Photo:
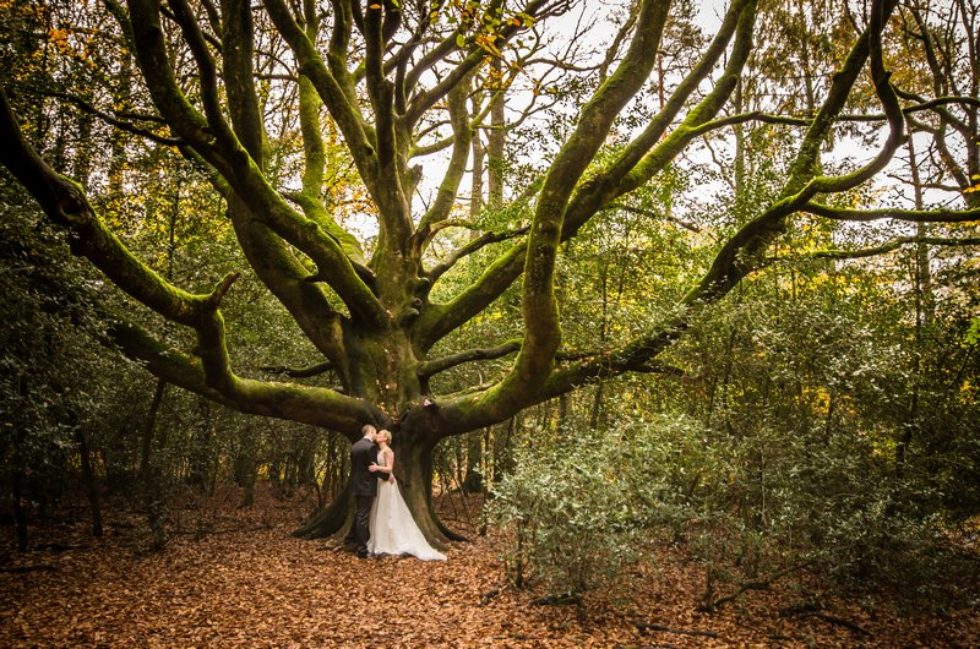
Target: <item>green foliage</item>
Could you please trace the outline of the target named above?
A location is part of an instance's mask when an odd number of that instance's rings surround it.
[[[914,343],[915,325],[908,323],[905,296],[894,293],[897,283],[849,268],[827,273],[813,265],[770,275],[770,282],[748,282],[736,301],[701,323],[676,351],[678,364],[694,368],[698,379],[688,385],[685,409],[705,423],[705,440],[724,460],[713,473],[727,477],[721,484],[703,483],[699,496],[714,504],[709,526],[691,528],[702,556],[721,579],[758,579],[804,561],[848,588],[871,589],[887,584],[906,596],[920,599],[957,580],[952,575],[970,575],[969,565],[948,551],[948,538],[962,521],[977,514],[977,469],[980,464],[974,432],[979,406],[968,386],[977,366],[958,344],[969,323],[958,300],[940,300]]]
[[[619,448],[599,435],[556,448],[542,456],[541,448],[524,447],[518,453],[516,470],[504,478],[495,488],[490,515],[507,534],[509,540],[504,558],[509,577],[519,586],[532,584],[553,596],[578,596],[591,589],[611,583],[624,564],[635,557],[633,546],[635,539],[629,491],[622,478],[623,456]]]
[[[101,324],[93,309],[92,276],[64,251],[59,235],[44,221],[39,221],[33,206],[22,204],[23,197],[5,184],[0,205],[0,310],[4,315],[4,326],[0,331],[0,476],[5,484],[18,477],[23,480],[25,502],[37,504],[44,514],[48,504],[59,500],[67,486],[66,465],[72,461],[77,431],[87,427],[110,383],[114,357],[97,354],[88,341],[100,334]]]
[[[980,318],[975,317],[971,320],[969,328],[964,337],[964,343],[971,346],[976,346],[980,341]]]

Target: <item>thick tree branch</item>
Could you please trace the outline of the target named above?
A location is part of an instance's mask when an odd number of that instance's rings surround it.
[[[468,84],[460,84],[449,93],[448,106],[453,133],[453,149],[447,170],[441,183],[436,197],[428,211],[424,214],[414,235],[420,246],[427,238],[432,226],[446,219],[454,206],[459,187],[466,170],[466,166],[473,135],[466,103],[468,95]]]
[[[305,75],[301,74],[299,78],[298,96],[300,129],[304,148],[304,168],[302,178],[302,193],[310,200],[321,202],[324,175],[326,166],[326,157],[320,120],[320,110],[322,102],[311,80]],[[306,34],[311,41],[315,43],[319,25],[314,7],[313,15],[306,14]]]
[[[384,40],[382,33],[384,14],[392,14],[379,2],[369,2],[367,11],[364,17],[365,61],[367,92],[374,114],[378,160],[381,170],[394,169],[396,144],[395,140],[394,99],[393,86],[386,78],[383,70]]]
[[[339,243],[364,281],[371,286],[370,273],[363,265],[367,262],[358,239],[339,225],[328,212],[323,197],[323,189],[326,160],[320,117],[320,111],[323,103],[312,82],[305,74],[300,74],[298,89],[300,129],[304,148],[304,168],[302,176],[302,190],[298,195],[293,194],[286,197],[299,205],[309,219],[317,223]],[[316,42],[319,26],[319,19],[316,8],[311,0],[305,0],[304,5],[306,35],[311,42]],[[336,16],[335,20],[341,21],[343,16]]]
[[[195,16],[185,0],[169,0],[175,19],[180,26],[186,42],[190,48],[199,70],[201,94],[210,131],[217,135],[226,150],[233,150],[237,143],[222,113],[219,96],[217,68]]]
[[[246,257],[260,279],[286,308],[313,344],[337,366],[345,367],[344,347],[340,330],[340,316],[333,308],[321,287],[306,281],[308,271],[278,235],[254,214],[249,204],[236,195],[228,193],[229,211],[235,231]],[[254,30],[249,0],[222,0],[222,27],[224,76],[233,126],[236,134],[259,171],[264,167],[264,142],[262,117],[254,82],[253,70]],[[320,223],[330,233],[326,220]],[[301,112],[304,107],[301,85]],[[347,377],[341,374],[341,380],[346,381]]]
[[[526,253],[526,244],[522,243],[511,248],[484,270],[479,279],[471,284],[447,304],[429,304],[422,312],[417,328],[419,332],[419,343],[422,349],[428,349],[439,340],[466,322],[489,305],[507,289],[520,274]]]
[[[235,134],[242,145],[260,169],[264,167],[265,153],[263,149],[264,130],[260,104],[254,82],[254,72],[252,59],[254,51],[254,28],[249,0],[222,0],[222,14],[223,72],[226,91],[228,95],[228,106]]]
[[[852,250],[820,250],[774,258],[763,261],[762,266],[783,261],[796,261],[808,259],[835,259],[840,260],[866,258],[886,254],[911,243],[948,247],[963,247],[980,245],[980,238],[956,238],[907,236],[897,238],[876,246]]]
[[[275,233],[310,256],[318,266],[318,276],[325,278],[358,320],[368,327],[384,327],[388,317],[369,288],[360,278],[336,238],[330,236],[316,223],[293,210],[269,184],[253,154],[260,156],[260,144],[255,137],[257,127],[246,119],[241,125],[251,152],[245,149],[233,133],[221,138],[221,147],[214,146],[208,133],[209,127],[186,101],[176,84],[167,56],[159,22],[159,5],[155,0],[132,0],[131,7],[138,60],[158,109],[179,134],[189,140],[196,150],[227,179],[232,189],[251,214],[258,217]],[[243,87],[237,96],[248,102],[253,94]],[[309,45],[306,35],[299,31],[302,42]],[[286,10],[292,28],[299,29]],[[230,62],[230,71],[241,66]],[[240,48],[249,45],[236,43]],[[277,0],[268,0],[275,5]]]
[[[620,350],[590,356],[555,369],[536,391],[528,399],[524,407],[543,402],[599,380],[615,377],[627,372],[660,373],[675,376],[686,375],[684,371],[668,365],[656,363],[652,359],[675,341],[687,327],[685,318],[678,315],[669,319],[651,333],[627,345]],[[435,404],[439,417],[437,425],[448,435],[464,432],[499,421],[492,418],[493,410],[480,404],[492,388],[482,385],[478,392],[447,396]]]
[[[497,359],[513,353],[519,350],[521,345],[521,340],[512,340],[492,348],[471,349],[444,357],[430,360],[420,364],[416,371],[420,378],[427,378],[467,362]]]
[[[884,28],[885,21],[896,5],[896,0],[875,0],[871,9],[872,21],[852,49],[842,67],[834,76],[827,96],[808,128],[790,172],[790,178],[783,192],[785,197],[799,191],[817,175],[820,148],[827,134],[846,103],[852,87],[870,54],[881,60],[881,32]],[[887,100],[882,96],[883,92],[888,95],[887,104],[897,106],[897,97],[887,78],[874,77],[875,88],[884,104]],[[893,127],[891,136],[895,136]],[[882,87],[887,84],[887,91]],[[890,122],[895,115],[890,115]]]
[[[523,227],[512,230],[499,232],[487,232],[472,240],[451,254],[447,260],[438,264],[425,274],[433,285],[437,280],[463,258],[476,252],[489,244],[507,240],[526,234],[530,228]]]
[[[366,401],[345,396],[329,389],[290,383],[256,381],[236,377],[232,393],[221,390],[209,384],[203,362],[158,341],[144,330],[130,323],[116,322],[109,327],[108,334],[128,357],[143,364],[152,374],[190,391],[244,413],[274,417],[311,424],[338,431],[354,442],[360,435],[360,428],[366,422],[382,420],[384,416]]]
[[[320,375],[334,369],[333,365],[329,362],[324,362],[301,368],[294,368],[286,366],[263,366],[259,367],[260,371],[285,375],[294,378],[307,378]]]
[[[698,63],[671,94],[663,108],[613,162],[578,191],[569,208],[569,222],[567,227],[573,230],[585,222],[609,201],[640,186],[672,160],[683,147],[695,137],[690,131],[716,114],[730,97],[750,52],[755,21],[755,0],[737,0],[731,4],[718,32]],[[712,91],[688,113],[680,126],[665,139],[663,136],[688,99],[718,62],[736,31],[736,41],[727,65],[720,79],[714,83]]]
[[[170,320],[189,326],[195,326],[205,314],[211,299],[210,295],[192,294],[174,286],[131,254],[120,240],[110,231],[96,214],[79,186],[53,170],[37,153],[24,137],[8,102],[6,91],[0,90],[0,160],[35,198],[52,221],[69,229],[72,253],[89,258],[114,283],[127,293]]]
[[[811,201],[798,207],[798,210],[834,220],[864,222],[885,219],[892,219],[910,222],[925,223],[954,223],[971,222],[980,220],[980,208],[961,210],[940,209],[922,210],[892,208],[870,209],[859,209],[839,208]]]
[[[744,226],[722,247],[709,270],[698,285],[682,300],[685,305],[703,304],[716,301],[730,290],[750,271],[762,252],[776,236],[784,231],[787,217],[804,206],[818,193],[842,192],[861,184],[883,169],[904,139],[904,120],[898,101],[882,62],[881,31],[895,4],[894,0],[876,0],[872,5],[872,19],[867,30],[854,46],[843,67],[835,76],[827,97],[803,139],[780,199],[771,205],[758,217]],[[838,113],[843,107],[854,83],[870,53],[873,82],[888,119],[889,134],[880,151],[871,161],[852,172],[841,176],[817,176],[816,171],[819,165],[819,146]]]
[[[312,42],[296,22],[284,0],[264,0],[267,11],[275,26],[289,45],[297,59],[301,73],[310,79],[343,135],[358,170],[370,189],[376,187],[380,174],[376,150],[375,135],[369,130],[352,99],[324,63]]]
[[[327,59],[330,71],[351,106],[356,106],[358,101],[355,80],[347,69],[348,48],[353,24],[353,8],[357,3],[350,0],[330,0],[334,11],[333,24]],[[317,7],[313,5],[312,10],[316,11]]]
[[[382,44],[387,44],[397,32],[402,23],[402,12],[400,4],[400,0],[383,0],[384,12],[384,18],[381,30],[381,36]]]
[[[751,49],[751,37],[755,14],[753,1],[742,0],[730,9],[720,31],[699,63],[684,80],[673,97],[645,130],[611,166],[583,185],[574,194],[568,207],[561,234],[561,240],[567,240],[605,204],[642,183],[677,154],[685,144],[696,136],[681,128],[646,157],[640,158],[648,147],[657,142],[690,95],[714,66],[733,34],[737,33],[736,44],[722,80],[688,115],[684,123],[689,128],[714,116],[728,98]],[[443,308],[430,310],[425,339],[430,345],[489,305],[521,275],[526,243],[520,243],[499,258],[474,283]],[[628,186],[622,185],[622,180],[631,169],[632,183]],[[638,165],[644,167],[640,173],[635,170]],[[626,59],[617,69],[623,69]],[[608,81],[616,79],[615,73]]]
[[[130,17],[127,23],[123,23],[123,30],[131,30],[136,54],[136,61],[145,79],[153,101],[162,116],[175,133],[190,144],[199,155],[226,177],[231,176],[230,168],[225,158],[218,153],[216,138],[206,118],[193,107],[179,87],[169,60],[160,19],[160,0],[132,0],[129,4]],[[126,18],[120,14],[117,18],[122,21]]]
[[[115,284],[131,296],[166,318],[194,329],[198,333],[197,359],[167,348],[133,326],[116,325],[114,332],[127,353],[143,361],[161,377],[242,411],[287,418],[331,427],[353,436],[372,415],[370,407],[363,401],[345,397],[331,390],[275,383],[266,383],[238,377],[232,372],[224,337],[224,328],[219,306],[238,274],[230,274],[208,294],[192,294],[174,286],[133,256],[99,219],[79,187],[50,168],[37,154],[20,132],[4,91],[0,90],[0,160],[34,196],[50,219],[69,229],[72,252],[87,258]]]
[[[783,227],[784,218],[808,202],[818,191],[844,191],[859,184],[881,169],[901,143],[903,122],[901,110],[881,60],[881,31],[894,4],[893,0],[876,0],[872,6],[872,21],[867,31],[852,51],[843,69],[835,77],[829,94],[803,141],[782,199],[773,204],[763,215],[743,228],[723,247],[711,268],[698,286],[686,295],[674,313],[657,328],[605,357],[588,359],[551,372],[541,387],[533,391],[530,401],[535,402],[563,393],[585,382],[645,367],[689,326],[690,318],[709,304],[721,299],[744,275],[759,267],[758,255]],[[889,120],[890,132],[885,145],[873,160],[850,174],[838,177],[815,176],[816,159],[823,136],[843,106],[853,84],[868,57],[870,50],[875,87]],[[480,426],[506,415],[508,400],[499,398],[500,384],[492,388],[451,400],[440,406],[441,413],[449,428],[462,430]]]
[[[498,384],[483,393],[462,399],[455,405],[475,417],[501,418],[520,409],[541,386],[541,382],[550,373],[560,341],[559,315],[554,294],[554,268],[567,202],[577,182],[604,140],[616,116],[642,86],[653,66],[654,57],[648,56],[658,48],[668,14],[669,2],[660,0],[644,0],[641,5],[634,35],[626,55],[615,71],[597,90],[583,109],[575,129],[557,155],[547,175],[535,212],[525,257],[522,311],[525,330],[521,349],[512,368]]]

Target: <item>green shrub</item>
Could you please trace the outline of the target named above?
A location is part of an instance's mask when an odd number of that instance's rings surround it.
[[[533,585],[553,597],[579,598],[583,592],[611,583],[625,563],[634,558],[633,543],[636,537],[629,488],[623,477],[623,456],[617,446],[608,444],[602,436],[594,435],[557,450],[545,459],[522,448],[517,455],[516,470],[496,485],[489,514],[508,537],[503,556],[509,578],[518,587]]]

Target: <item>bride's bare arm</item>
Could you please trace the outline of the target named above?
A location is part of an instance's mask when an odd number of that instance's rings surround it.
[[[373,473],[387,473],[390,479],[394,479],[395,475],[393,472],[395,468],[395,452],[389,448],[380,452],[385,458],[385,464],[379,464],[376,462],[372,462],[370,467],[367,468]]]
[[[387,454],[386,463],[385,461],[386,466],[384,467],[389,475],[389,481],[393,482],[395,481],[395,477],[393,473],[393,469],[395,464],[395,454],[390,448],[385,451]]]

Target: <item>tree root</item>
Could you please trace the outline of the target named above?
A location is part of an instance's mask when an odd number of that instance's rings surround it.
[[[343,538],[352,524],[354,511],[353,497],[348,494],[349,489],[346,489],[326,507],[317,512],[308,522],[292,532],[292,536],[307,539],[315,539],[331,537]]]
[[[711,631],[706,631],[687,629],[677,629],[668,627],[660,624],[652,623],[637,622],[635,625],[639,630],[644,632],[648,631],[652,631],[685,635],[709,637],[716,639],[720,638],[718,633]]]
[[[535,599],[529,603],[533,606],[554,605],[556,606],[581,605],[583,602],[581,595],[568,593],[557,595],[551,595]]]
[[[495,588],[483,594],[481,597],[480,605],[485,606],[489,604],[491,600],[497,597],[501,592],[499,588]]]
[[[697,607],[698,611],[710,613],[716,612],[720,607],[736,599],[749,590],[768,590],[774,582],[787,575],[802,569],[810,565],[813,562],[809,560],[794,565],[777,572],[764,579],[745,582],[740,582],[738,588],[730,594],[711,600],[710,595],[706,595],[704,602]]]
[[[830,624],[843,627],[858,635],[863,635],[872,638],[874,634],[860,626],[856,623],[846,619],[834,616],[818,611],[807,611],[793,615],[800,618],[811,617],[819,619]]]
[[[454,542],[469,542],[470,539],[452,530],[447,526],[444,523],[439,515],[433,510],[433,517],[439,531],[445,536],[447,540]]]

